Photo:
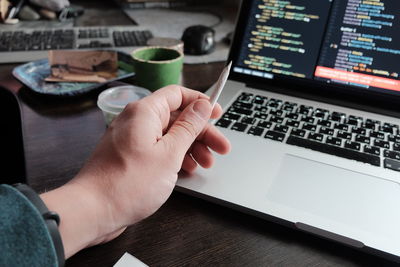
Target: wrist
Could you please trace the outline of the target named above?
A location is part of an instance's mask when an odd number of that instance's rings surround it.
[[[101,238],[105,235],[105,228],[102,224],[107,220],[103,202],[96,194],[78,183],[69,183],[61,187],[45,193],[40,196],[48,208],[58,213],[61,219],[59,229],[64,248],[66,258],[68,258],[77,252],[89,246],[97,244]]]

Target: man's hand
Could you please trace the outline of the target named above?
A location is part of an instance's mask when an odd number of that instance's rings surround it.
[[[42,196],[50,208],[60,213],[62,221],[60,226],[67,257],[87,246],[108,241],[121,233],[127,226],[137,222],[153,214],[169,197],[177,180],[178,172],[182,169],[188,172],[193,172],[199,164],[206,169],[213,165],[213,156],[209,149],[221,154],[229,153],[230,145],[227,139],[212,125],[207,123],[210,118],[217,118],[221,116],[222,110],[218,104],[212,111],[207,95],[178,86],[170,86],[159,90],[140,101],[129,104],[125,109],[113,122],[100,142],[92,156],[78,175],[67,185]],[[81,220],[81,223],[91,223],[91,238],[87,237],[85,243],[73,246],[83,237],[70,229],[68,215],[71,211],[64,203],[61,207],[52,201],[52,197],[57,198],[61,197],[74,196],[82,201],[82,209],[92,209],[91,213],[84,215],[92,222]],[[79,216],[75,211],[74,220],[79,220]],[[75,206],[75,210],[80,208]]]

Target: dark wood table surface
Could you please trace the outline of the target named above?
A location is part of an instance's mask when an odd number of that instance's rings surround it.
[[[113,266],[125,252],[129,252],[150,266],[313,266],[388,266],[394,264],[383,259],[354,250],[350,248],[269,222],[198,199],[179,193],[175,191],[164,206],[150,218],[130,227],[119,237],[111,242],[84,250],[67,260],[66,266]],[[49,190],[63,184],[72,178],[82,166],[105,130],[103,117],[96,105],[97,96],[100,90],[78,98],[62,99],[49,98],[34,94],[13,78],[11,72],[17,64],[2,64],[0,68],[0,84],[17,94],[22,110],[28,182],[38,191]],[[218,63],[195,65],[184,65],[183,84],[188,87],[202,91],[206,90],[217,78],[225,63]],[[87,5],[87,13],[92,15],[92,19],[81,18],[77,23],[82,25],[129,24],[130,20],[114,5],[97,1]]]

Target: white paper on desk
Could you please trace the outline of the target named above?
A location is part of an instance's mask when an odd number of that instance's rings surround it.
[[[126,252],[122,257],[114,266],[115,267],[147,267],[149,266],[145,264],[130,254]]]

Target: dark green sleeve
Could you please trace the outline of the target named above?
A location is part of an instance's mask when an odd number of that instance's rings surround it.
[[[28,199],[13,187],[6,185],[0,185],[0,266],[27,266],[31,267],[38,266],[58,266],[56,252],[51,237],[48,231],[44,220],[41,216],[38,211]]]

